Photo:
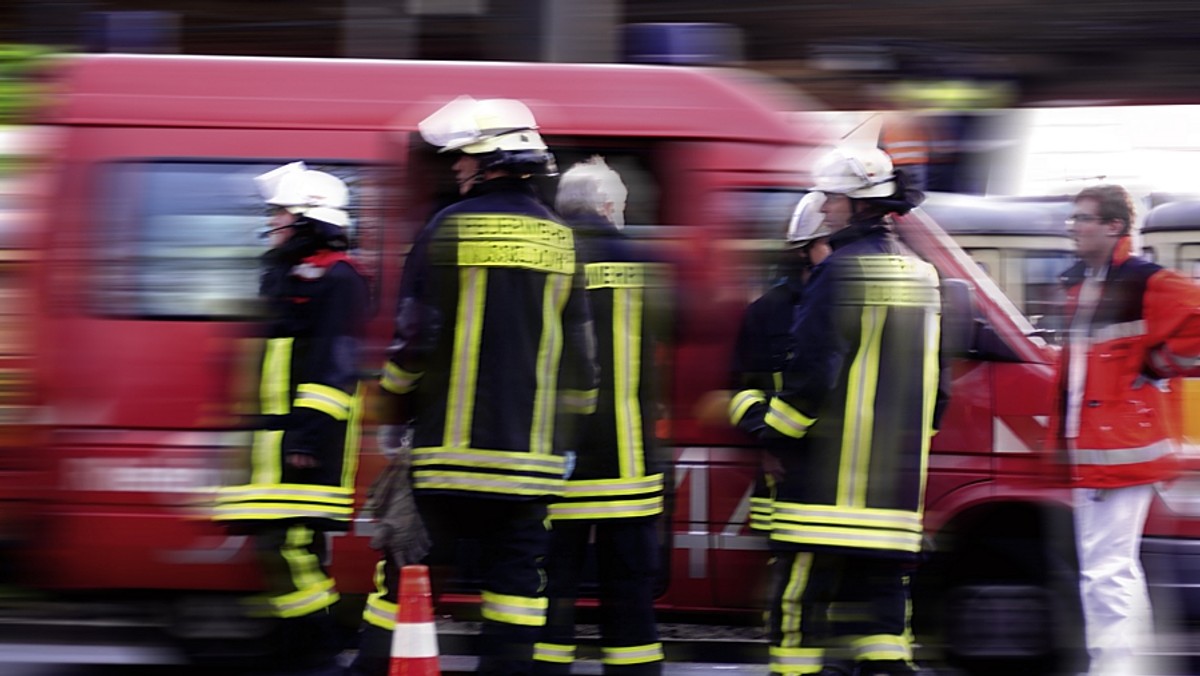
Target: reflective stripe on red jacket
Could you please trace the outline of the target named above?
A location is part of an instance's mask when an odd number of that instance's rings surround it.
[[[1124,236],[1116,247],[1088,331],[1085,383],[1079,411],[1079,434],[1069,452],[1076,486],[1111,488],[1149,483],[1174,477],[1178,470],[1175,446],[1166,417],[1166,397],[1158,379],[1174,374],[1154,372],[1151,357],[1166,350],[1180,360],[1194,359],[1200,355],[1200,287],[1181,275],[1131,254],[1130,238]],[[1068,372],[1072,343],[1062,351],[1058,374],[1059,403],[1051,429],[1059,434],[1061,447],[1068,402]],[[1084,267],[1081,263],[1062,275],[1068,289],[1067,316],[1074,317],[1083,280]]]

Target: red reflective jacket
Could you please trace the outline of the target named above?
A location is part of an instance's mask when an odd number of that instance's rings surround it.
[[[1179,467],[1168,419],[1166,394],[1160,387],[1164,378],[1175,376],[1200,361],[1200,287],[1180,274],[1132,255],[1130,239],[1124,236],[1116,247],[1088,330],[1086,368],[1083,395],[1078,403],[1079,433],[1068,453],[1076,486],[1110,488],[1150,483],[1174,477]],[[1074,341],[1061,352],[1058,373],[1059,401],[1051,427],[1058,434],[1058,448],[1065,448],[1065,423],[1068,413],[1068,368]],[[1067,315],[1074,318],[1083,281],[1083,264],[1079,264],[1062,276],[1068,287]]]

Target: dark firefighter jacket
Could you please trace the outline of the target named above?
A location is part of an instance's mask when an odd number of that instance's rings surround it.
[[[572,417],[566,447],[575,453],[575,464],[566,484],[563,499],[551,504],[550,515],[555,520],[613,519],[652,516],[663,512],[664,470],[667,464],[660,458],[656,435],[661,371],[660,356],[666,337],[667,303],[669,296],[666,268],[638,251],[618,229],[599,215],[571,220],[577,236],[595,332],[600,377],[595,414]]]
[[[730,420],[735,426],[749,406],[782,388],[783,369],[791,356],[792,345],[791,328],[794,318],[794,310],[801,298],[803,282],[801,272],[797,270],[773,286],[747,307],[740,327],[733,358],[732,377],[734,391],[730,407]],[[775,491],[774,476],[764,471],[760,474],[751,498],[750,510],[750,527],[758,531],[770,531],[771,505]]]
[[[771,539],[774,543],[809,550],[831,549],[905,558],[917,556],[921,546],[924,485],[930,440],[947,398],[949,381],[940,374],[940,295],[936,269],[902,250],[884,223],[859,223],[832,235],[833,254],[813,271],[796,314],[794,327],[795,355],[786,368],[780,393],[751,404],[738,424],[777,451],[786,468],[773,506]]]
[[[215,519],[236,524],[301,520],[325,529],[344,529],[351,519],[361,416],[361,394],[359,386],[359,352],[369,305],[369,286],[346,254],[325,249],[296,261],[270,260],[264,273],[261,292],[271,310],[262,362],[259,394],[260,426],[254,434],[250,478],[248,484],[223,488],[218,495]],[[283,461],[285,456],[292,453],[310,456],[316,466],[296,469]]]
[[[553,452],[554,426],[560,403],[584,411],[594,410],[597,378],[589,309],[576,259],[574,235],[535,194],[529,181],[501,177],[477,185],[465,199],[438,212],[417,238],[403,271],[394,344],[380,384],[414,416],[413,477],[415,491],[453,492],[512,499],[539,499],[562,494],[564,459]]]

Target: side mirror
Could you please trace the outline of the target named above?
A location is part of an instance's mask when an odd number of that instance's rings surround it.
[[[965,358],[986,361],[1019,361],[1017,354],[996,333],[979,309],[975,301],[975,289],[969,281],[955,278],[941,280],[942,309],[942,353],[948,357]]]
[[[950,278],[941,280],[942,316],[941,338],[942,352],[949,357],[968,357],[974,351],[979,327],[982,322],[975,302],[973,285],[967,280]]]

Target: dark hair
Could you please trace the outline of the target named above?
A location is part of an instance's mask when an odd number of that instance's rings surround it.
[[[1077,204],[1082,200],[1091,200],[1097,203],[1098,209],[1098,216],[1105,221],[1112,220],[1120,220],[1125,223],[1121,234],[1127,234],[1131,231],[1135,213],[1133,201],[1126,189],[1121,186],[1113,184],[1106,184],[1086,188],[1080,191],[1072,201]]]

